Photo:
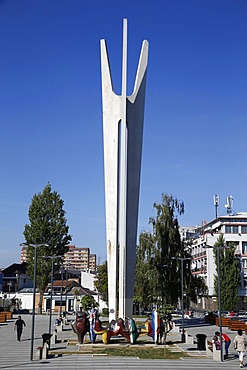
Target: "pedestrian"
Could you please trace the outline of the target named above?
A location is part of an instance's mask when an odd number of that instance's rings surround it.
[[[214,344],[216,349],[216,350],[220,350],[220,343],[219,339],[217,335],[214,335],[213,337],[212,344]]]
[[[237,334],[234,339],[234,347],[238,352],[239,360],[241,369],[242,368],[244,367],[244,357],[247,343],[246,340],[245,336],[243,336],[243,333],[241,329],[239,329]]]
[[[17,340],[20,341],[21,339],[22,332],[23,330],[23,326],[26,326],[25,322],[23,321],[25,320],[22,320],[20,315],[19,315],[17,320],[16,321],[14,325],[14,330],[17,330]]]
[[[222,342],[226,343],[225,344],[225,358],[228,358],[229,352],[229,347],[231,343],[231,340],[227,334],[223,333],[222,334]],[[216,335],[220,338],[220,332],[216,331],[215,334]]]

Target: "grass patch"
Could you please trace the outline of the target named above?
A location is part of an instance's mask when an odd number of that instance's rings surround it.
[[[142,359],[178,359],[181,357],[188,357],[188,355],[184,352],[173,352],[166,348],[166,351],[164,355],[164,347],[141,347],[129,346],[129,347],[107,348],[105,348],[104,353],[108,355],[109,356],[121,356],[138,357]]]

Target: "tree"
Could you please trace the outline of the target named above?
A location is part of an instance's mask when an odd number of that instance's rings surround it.
[[[238,289],[240,285],[240,264],[238,259],[234,255],[235,251],[235,247],[234,242],[229,242],[228,241],[226,245],[224,240],[223,235],[220,235],[217,241],[214,246],[219,248],[220,258],[220,284],[221,306],[222,310],[232,311],[232,310],[236,309],[236,306],[239,300]],[[217,274],[214,277],[214,287],[218,297],[218,260],[217,255],[218,251],[215,247],[214,252],[214,259],[215,261]],[[224,248],[224,246],[231,246],[234,248]]]
[[[97,267],[97,273],[95,278],[94,285],[100,296],[102,300],[108,304],[108,280],[107,265],[107,261],[105,261],[105,262]]]
[[[42,305],[43,295],[51,278],[50,277],[52,266],[52,258],[44,258],[47,256],[54,256],[52,255],[63,256],[68,250],[68,243],[72,240],[65,216],[65,212],[63,208],[64,202],[56,191],[52,192],[49,182],[45,187],[42,193],[35,194],[32,199],[28,214],[30,224],[25,225],[23,233],[27,244],[48,244],[48,246],[42,246],[37,249],[37,275],[37,287],[40,293],[39,310],[40,314],[42,311]],[[28,246],[27,249],[27,258],[28,262],[27,269],[27,273],[30,277],[34,277],[34,247]],[[62,261],[61,256],[54,262],[54,275],[59,269],[58,263]]]
[[[135,293],[136,297],[142,297],[142,304],[145,306],[155,303],[160,307],[167,305],[176,305],[178,300],[181,296],[181,261],[172,258],[191,258],[190,248],[181,241],[179,230],[178,216],[181,216],[184,212],[184,203],[170,195],[162,194],[162,203],[154,203],[154,208],[156,211],[156,218],[150,218],[150,222],[153,227],[153,232],[145,232],[140,235],[139,245],[137,249],[137,256],[135,282]],[[207,290],[203,279],[194,277],[191,272],[190,265],[190,260],[184,262],[184,272],[183,276],[184,290],[188,298],[196,303],[197,294],[204,294]]]
[[[81,298],[81,303],[80,301],[83,310],[86,311],[90,310],[93,304],[94,307],[98,307],[98,303],[95,300],[93,296],[86,295]]]

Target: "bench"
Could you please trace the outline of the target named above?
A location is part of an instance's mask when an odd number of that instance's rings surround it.
[[[231,320],[231,322],[229,324],[228,328],[233,331],[236,331],[240,329],[244,331],[246,331],[247,330],[247,326],[244,321],[238,320]]]
[[[6,320],[9,320],[13,318],[13,313],[10,311],[2,311],[1,314],[5,314],[6,316]]]
[[[221,326],[224,327],[228,327],[230,324],[232,320],[231,318],[227,317],[222,317],[221,320]],[[219,326],[219,317],[216,317],[216,326]]]
[[[0,323],[2,323],[6,322],[7,317],[6,319],[6,313],[4,312],[0,312]]]
[[[42,346],[37,347],[35,355],[35,359],[37,360],[46,359],[48,358],[48,344],[46,343]]]
[[[213,357],[213,343],[211,341],[207,340],[206,341],[206,355],[209,357]]]
[[[42,358],[43,346],[38,346],[40,347],[37,347],[35,355],[35,359],[37,360],[41,360]]]

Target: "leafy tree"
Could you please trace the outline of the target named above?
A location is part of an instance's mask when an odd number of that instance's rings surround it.
[[[25,225],[23,233],[27,244],[48,244],[48,246],[42,246],[37,248],[37,275],[37,287],[40,293],[39,310],[40,314],[42,311],[42,305],[43,295],[50,280],[50,276],[52,268],[52,258],[44,258],[52,255],[63,256],[68,250],[68,245],[71,240],[71,235],[68,234],[69,228],[66,223],[65,212],[63,208],[64,202],[56,191],[52,192],[49,182],[45,187],[42,193],[35,194],[32,199],[28,214],[30,223]],[[33,277],[34,271],[34,247],[28,246],[27,249],[27,260],[28,258],[27,272],[30,277]],[[54,262],[54,275],[59,269],[58,263],[63,259],[59,256]]]
[[[81,298],[81,303],[80,301],[83,310],[86,311],[90,310],[93,304],[94,307],[98,307],[98,303],[95,300],[93,296],[86,295]]]
[[[220,235],[217,241],[214,246],[219,248],[220,268],[220,284],[221,306],[222,310],[226,310],[231,311],[235,309],[239,299],[238,290],[239,285],[240,287],[240,266],[239,261],[234,255],[235,251],[234,242],[229,242],[228,241],[226,245],[224,240],[223,235]],[[218,258],[217,254],[219,249],[214,248],[214,256],[217,274],[214,277],[214,287],[218,297]],[[224,248],[224,246],[232,246],[232,248]]]
[[[190,249],[181,240],[179,230],[178,216],[184,214],[184,203],[170,195],[162,194],[162,203],[154,203],[154,207],[156,214],[156,218],[150,218],[150,222],[153,226],[153,232],[145,232],[140,235],[139,245],[137,249],[137,256],[135,282],[135,293],[136,297],[142,297],[142,306],[149,306],[154,303],[161,307],[169,304],[175,306],[181,295],[181,261],[175,258],[191,258]],[[184,262],[184,272],[183,277],[184,291],[189,299],[196,302],[197,294],[204,294],[207,290],[203,279],[194,277],[191,272],[190,267],[190,260]]]
[[[97,273],[95,278],[94,285],[98,292],[102,300],[108,304],[108,280],[107,265],[107,261],[106,261],[102,264],[98,265],[97,269]]]

